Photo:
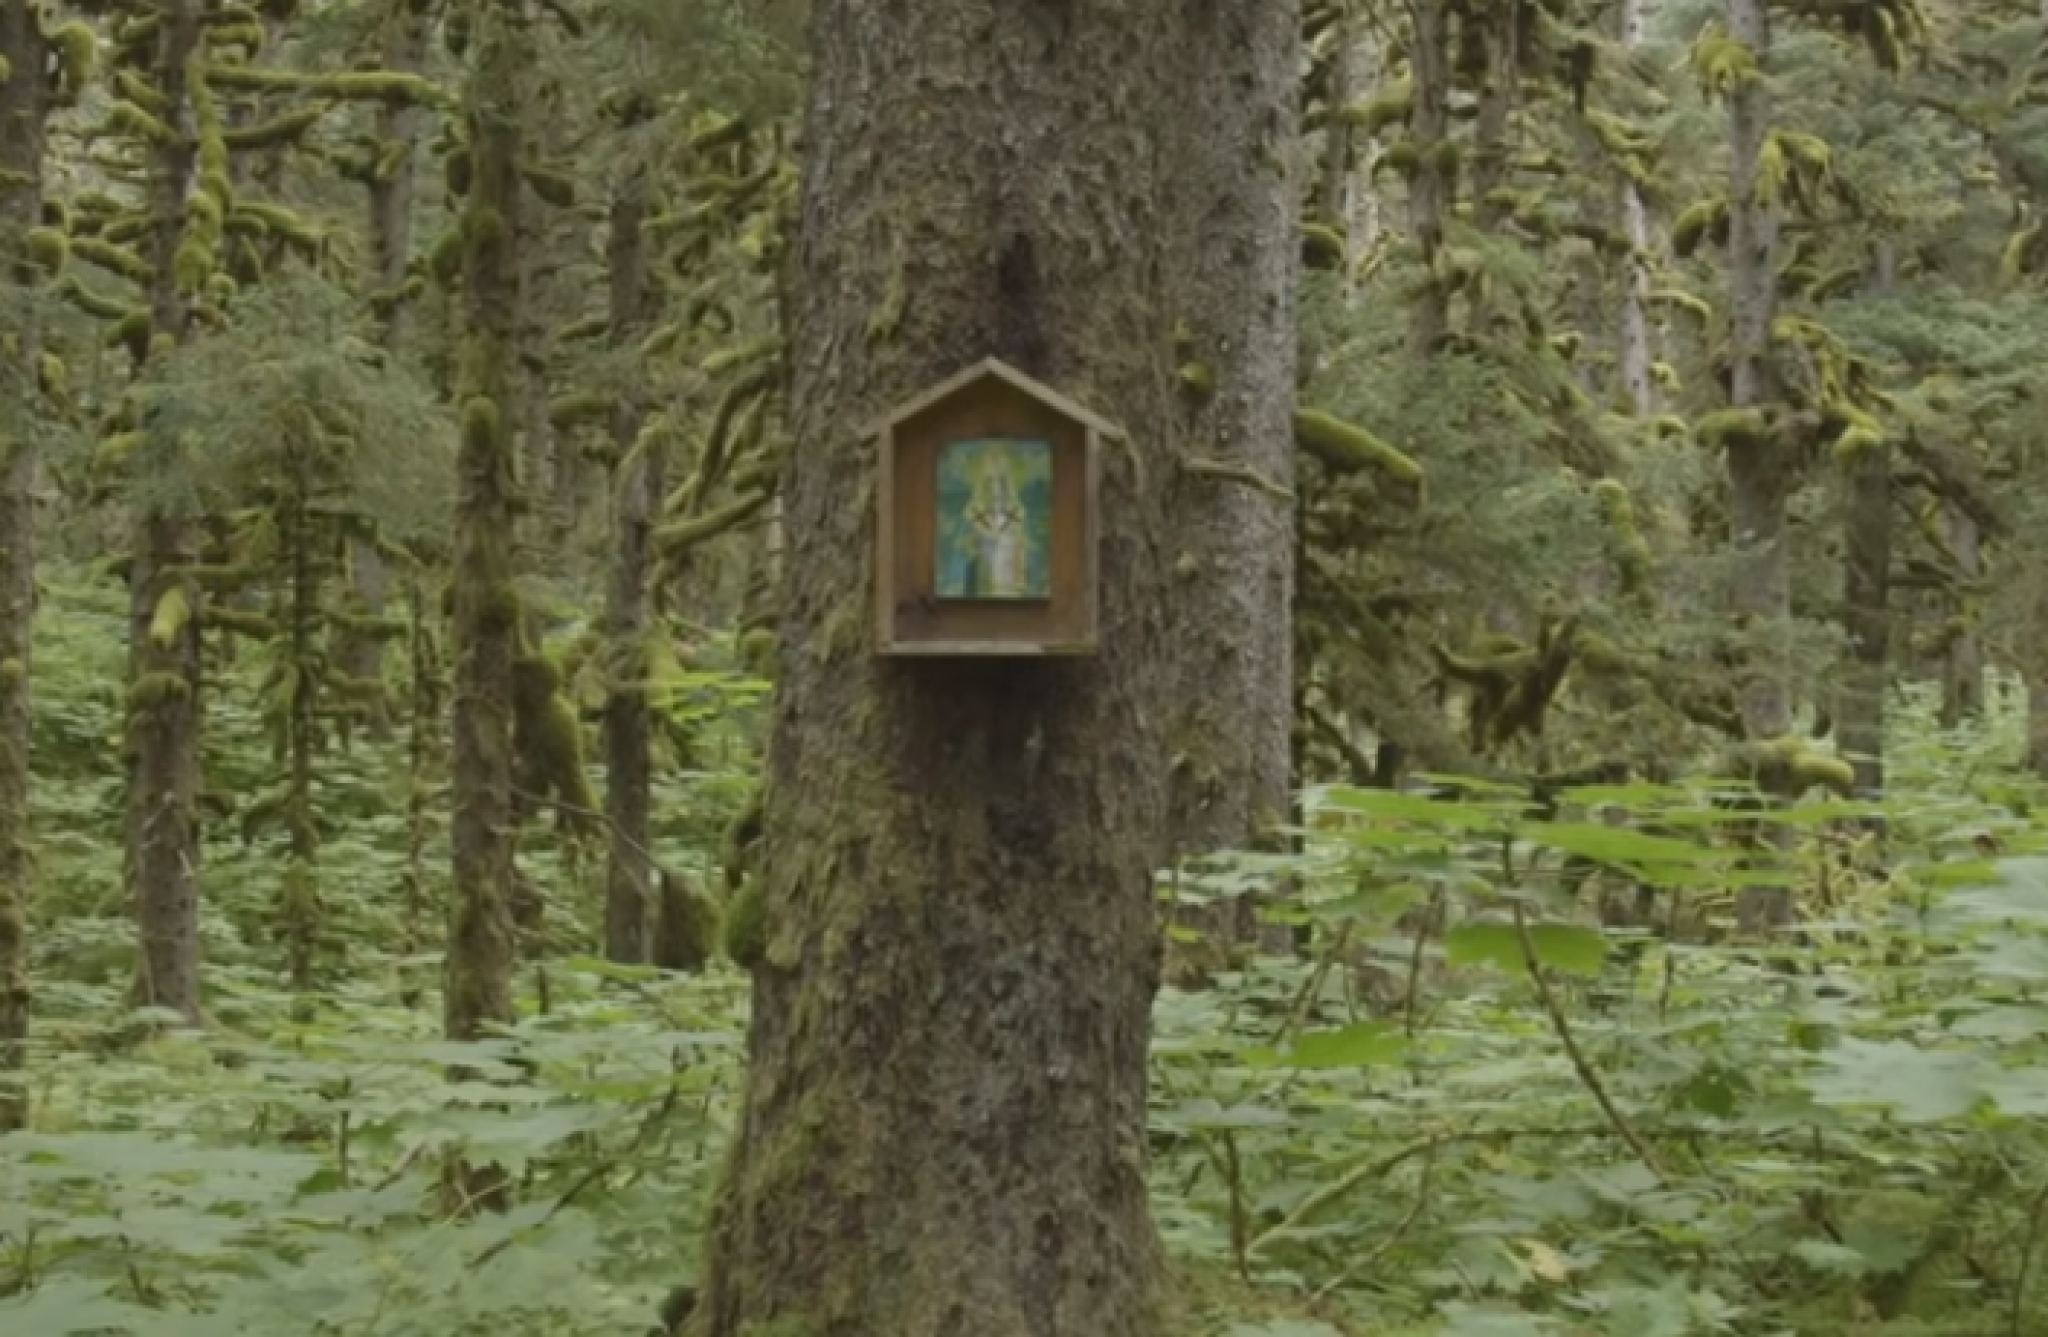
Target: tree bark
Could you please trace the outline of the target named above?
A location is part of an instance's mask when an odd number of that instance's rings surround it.
[[[1791,592],[1787,508],[1794,482],[1786,448],[1769,432],[1744,432],[1731,436],[1725,447],[1730,538],[1735,557],[1730,592],[1730,612],[1749,643],[1737,699],[1747,737],[1758,740],[1782,737],[1791,729],[1790,634]],[[1759,194],[1761,158],[1772,116],[1764,78],[1760,75],[1737,82],[1728,95],[1731,158],[1729,252],[1731,300],[1730,406],[1768,415],[1780,398],[1770,339],[1776,308],[1776,255],[1780,224],[1776,204]],[[1726,0],[1729,34],[1752,50],[1759,69],[1768,69],[1772,45],[1766,0]],[[1738,897],[1738,920],[1747,928],[1782,924],[1791,918],[1792,899],[1782,888],[1747,888]],[[1770,826],[1772,839],[1783,840],[1785,828]]]
[[[130,589],[130,760],[126,818],[127,882],[139,927],[138,1003],[177,1012],[187,1025],[201,1025],[197,795],[200,783],[201,679],[200,592],[184,571],[196,560],[198,544],[194,517],[143,507],[134,518]],[[196,162],[197,140],[187,66],[201,35],[196,0],[169,0],[162,10],[153,77],[176,135],[153,152],[148,189],[152,342],[181,343],[190,337],[190,310],[178,281],[176,258],[187,231],[186,199]]]
[[[519,616],[513,557],[518,476],[513,420],[517,407],[513,371],[520,326],[518,244],[520,220],[521,89],[532,68],[524,0],[489,0],[478,6],[472,66],[464,109],[472,168],[464,221],[463,299],[466,317],[461,387],[461,433],[454,521],[452,763],[453,896],[447,955],[443,1027],[449,1039],[468,1040],[512,1019],[514,828],[511,800],[514,664]]]
[[[790,334],[793,453],[784,482],[788,569],[760,875],[763,915],[741,1127],[711,1219],[703,1284],[685,1331],[705,1337],[785,1331],[860,1337],[1149,1337],[1158,1332],[1160,1249],[1147,1212],[1145,1128],[1149,1011],[1160,965],[1152,873],[1169,845],[1168,729],[1182,707],[1178,600],[1175,477],[1192,429],[1176,376],[1175,321],[1203,319],[1176,286],[1213,268],[1179,202],[1220,198],[1218,163],[1183,161],[1220,100],[1267,96],[1207,73],[1249,57],[1218,54],[1254,31],[1240,6],[1028,5],[986,0],[819,0]],[[984,355],[999,356],[1127,425],[1103,459],[1100,652],[1081,661],[882,662],[872,657],[873,446],[861,426],[897,401]],[[1271,167],[1237,139],[1219,147],[1259,202]],[[1293,215],[1247,199],[1234,205],[1294,239]],[[1258,293],[1257,329],[1286,320],[1284,302]]]
[[[1635,414],[1645,418],[1657,412],[1657,397],[1653,369],[1654,356],[1649,317],[1649,300],[1653,241],[1648,204],[1640,187],[1632,181],[1623,181],[1621,190],[1625,228],[1631,249],[1621,293],[1620,343],[1620,369],[1622,384]],[[1646,29],[1644,0],[1623,0],[1620,19],[1623,49],[1633,51],[1644,41]]]
[[[661,501],[666,455],[658,431],[638,442],[644,414],[629,391],[623,391],[611,427],[620,459],[613,522],[613,555],[605,616],[605,635],[610,658],[603,728],[609,846],[606,887],[605,941],[608,960],[635,964],[647,962],[655,871],[649,856],[651,793],[650,721],[647,688],[651,624],[648,586],[652,560],[652,531]],[[648,251],[644,229],[648,200],[645,171],[637,166],[629,168],[611,206],[608,258],[613,343],[624,348],[637,340],[649,317]]]
[[[1843,619],[1850,647],[1836,710],[1838,749],[1854,769],[1856,793],[1865,797],[1880,797],[1884,788],[1884,738],[1890,665],[1890,577],[1894,497],[1891,448],[1888,442],[1858,453],[1849,463],[1844,542],[1845,553]],[[1891,293],[1896,281],[1896,247],[1888,240],[1879,242],[1870,290],[1880,296]]]
[[[1849,465],[1845,545],[1844,620],[1849,642],[1849,656],[1839,697],[1836,720],[1838,749],[1853,767],[1858,795],[1877,797],[1884,791],[1885,696],[1889,683],[1889,580],[1893,497],[1890,447],[1881,445],[1859,452]]]
[[[1774,441],[1743,435],[1731,440],[1727,450],[1731,539],[1739,557],[1732,590],[1733,612],[1748,628],[1758,649],[1747,671],[1740,699],[1746,731],[1753,738],[1777,738],[1791,729],[1791,706],[1786,637],[1791,609],[1786,507],[1792,481],[1786,463],[1787,451]],[[1762,78],[1740,82],[1729,94],[1731,150],[1729,259],[1731,292],[1731,406],[1768,410],[1780,399],[1770,345],[1776,306],[1775,260],[1780,223],[1774,202],[1759,197],[1760,158],[1772,115]],[[1771,46],[1766,0],[1727,0],[1730,35],[1750,48],[1760,67],[1768,64]]]
[[[13,293],[9,333],[17,340],[0,372],[6,406],[0,408],[0,1134],[26,1126],[29,1099],[19,1076],[25,1065],[31,1006],[28,952],[28,919],[33,890],[29,838],[31,687],[31,633],[35,599],[33,396],[38,377],[38,344],[31,303],[22,296],[41,287],[40,273],[28,255],[26,234],[39,223],[45,124],[45,48],[36,8],[23,0],[0,0],[0,60],[10,73],[0,84],[0,294]]]
[[[1953,730],[1965,721],[1980,716],[1984,706],[1986,661],[1977,612],[1983,600],[1978,585],[1983,575],[1982,543],[1978,526],[1970,516],[1954,505],[1945,506],[1946,539],[1963,587],[1948,599],[1948,612],[1951,622],[1944,666],[1940,724]]]
[[[1176,121],[1173,221],[1183,233],[1172,243],[1184,260],[1165,272],[1172,318],[1188,334],[1193,356],[1211,372],[1213,392],[1191,396],[1184,423],[1189,449],[1291,490],[1295,478],[1293,429],[1297,363],[1298,195],[1284,151],[1298,130],[1299,11],[1284,0],[1224,7],[1182,32],[1182,79],[1212,95],[1195,101]],[[1174,853],[1185,858],[1251,847],[1287,818],[1291,773],[1294,505],[1275,491],[1188,473],[1180,475],[1171,499],[1177,563],[1185,583],[1176,603],[1175,649],[1184,674],[1169,744],[1174,765]],[[1254,902],[1245,897],[1230,923],[1207,926],[1238,942],[1255,935]]]
[[[1443,246],[1445,223],[1453,202],[1455,180],[1448,161],[1450,72],[1449,19],[1445,0],[1413,0],[1410,63],[1412,92],[1410,135],[1416,154],[1416,165],[1409,179],[1410,229],[1427,274],[1410,303],[1408,338],[1411,354],[1424,358],[1436,351],[1448,329],[1448,293],[1436,274],[1437,257]]]
[[[408,301],[402,294],[411,262],[412,212],[416,191],[418,142],[424,112],[413,102],[405,100],[379,106],[375,120],[377,160],[366,189],[372,276],[382,343],[395,351],[405,337]],[[411,0],[393,0],[382,18],[380,69],[393,73],[416,73],[425,65],[427,25]],[[383,615],[390,596],[390,576],[375,545],[356,538],[349,544],[349,571],[354,597],[369,616]],[[347,636],[341,650],[341,666],[350,677],[368,681],[382,681],[384,639],[374,635]],[[383,695],[368,698],[369,732],[373,738],[388,739],[392,731],[392,713]]]

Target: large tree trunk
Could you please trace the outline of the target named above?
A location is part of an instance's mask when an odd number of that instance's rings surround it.
[[[646,962],[655,872],[649,856],[651,792],[650,723],[647,689],[649,663],[651,538],[662,494],[665,452],[658,431],[636,445],[644,415],[628,390],[623,392],[611,426],[621,461],[615,483],[612,566],[605,613],[605,636],[609,654],[607,699],[603,721],[609,849],[606,880],[605,949],[608,960],[635,964]],[[644,169],[631,167],[612,204],[608,252],[612,341],[623,348],[638,339],[649,315],[648,248],[646,243],[647,187]]]
[[[1145,1128],[1149,1012],[1160,960],[1151,874],[1169,844],[1168,737],[1181,685],[1175,514],[1169,495],[1185,442],[1173,327],[1206,316],[1174,287],[1216,263],[1186,248],[1231,243],[1172,215],[1177,201],[1218,190],[1220,164],[1180,160],[1198,148],[1229,155],[1256,200],[1273,166],[1241,140],[1206,146],[1178,127],[1220,124],[1215,102],[1269,95],[1209,74],[1249,32],[1238,6],[1142,6],[1086,0],[1055,6],[944,0],[818,0],[794,299],[786,602],[760,879],[764,915],[741,1128],[712,1217],[704,1281],[686,1332],[712,1337],[779,1331],[927,1337],[1148,1337],[1156,1332],[1160,1249],[1147,1212]],[[1051,382],[1128,426],[1104,459],[1100,653],[1083,661],[881,662],[871,656],[874,450],[859,428],[893,402],[991,353]],[[1292,213],[1245,201],[1236,206],[1293,237]],[[1263,293],[1255,327],[1282,322],[1285,298]],[[903,293],[900,323],[875,321]],[[1259,531],[1284,542],[1284,520]]]
[[[29,848],[31,630],[35,603],[33,392],[37,382],[38,350],[31,304],[21,295],[41,286],[40,273],[28,256],[26,236],[39,223],[44,132],[44,47],[36,8],[23,0],[0,0],[0,62],[10,73],[0,84],[0,295],[10,312],[4,323],[18,344],[0,371],[0,537],[0,1134],[25,1125],[29,1102],[18,1075],[25,1064],[31,1002],[28,967],[28,928],[32,869]]]
[[[199,592],[185,572],[197,558],[195,519],[146,507],[136,515],[130,578],[130,751],[126,821],[128,883],[141,938],[137,994],[139,1003],[176,1012],[189,1024],[201,1024],[197,801],[201,761]],[[153,340],[184,341],[190,334],[190,311],[178,282],[176,259],[187,230],[186,199],[196,159],[196,134],[186,67],[201,33],[196,0],[172,0],[162,9],[153,79],[179,135],[154,150],[148,193],[150,214],[151,320]]]
[[[513,419],[517,404],[513,374],[519,328],[520,98],[532,57],[524,0],[496,0],[480,7],[465,112],[472,169],[464,222],[463,298],[466,317],[457,495],[454,512],[452,766],[453,897],[446,962],[444,1025],[449,1039],[468,1040],[512,1019],[514,828],[511,800],[514,664],[519,614],[513,557],[518,479]]]

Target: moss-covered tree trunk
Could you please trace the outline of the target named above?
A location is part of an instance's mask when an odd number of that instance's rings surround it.
[[[1975,520],[1958,506],[1945,505],[1945,536],[1959,585],[1946,602],[1949,621],[1943,676],[1940,722],[1947,729],[1981,715],[1984,706],[1986,661],[1983,641],[1978,624],[1978,611],[1982,605],[1983,554],[1981,533]]]
[[[446,961],[444,1024],[449,1039],[470,1039],[513,1018],[514,929],[510,908],[514,875],[514,826],[511,797],[514,669],[520,608],[513,563],[518,474],[514,432],[516,340],[519,336],[519,227],[522,84],[531,76],[532,49],[524,0],[470,0],[474,47],[463,112],[471,172],[462,208],[464,325],[459,374],[461,422],[453,540],[452,699],[453,890]]]
[[[2024,761],[2031,774],[2048,781],[2048,581],[2037,583],[2034,604],[2025,628],[2019,667],[2026,696],[2026,737]]]
[[[1621,291],[1619,364],[1621,380],[1629,402],[1639,416],[1649,416],[1658,410],[1653,368],[1654,356],[1649,312],[1652,283],[1651,262],[1653,241],[1648,201],[1642,188],[1633,181],[1623,181],[1621,188],[1625,232],[1631,247]],[[1623,49],[1633,51],[1641,45],[1646,35],[1645,0],[1623,0],[1619,20]]]
[[[664,483],[665,453],[658,431],[638,440],[644,415],[629,392],[623,392],[611,425],[621,462],[615,482],[611,567],[605,614],[605,634],[609,657],[608,688],[603,721],[609,849],[606,881],[605,948],[608,960],[625,963],[646,962],[655,872],[649,857],[651,794],[651,728],[646,685],[649,665],[651,541]],[[608,239],[611,332],[614,344],[622,348],[637,342],[651,311],[646,231],[648,195],[645,171],[636,165],[629,169],[612,203]]]
[[[366,187],[372,300],[385,346],[396,351],[405,337],[409,301],[406,289],[412,246],[412,213],[416,192],[418,147],[423,111],[412,100],[402,100],[380,105],[375,115],[376,156]],[[391,0],[380,19],[380,70],[396,74],[417,73],[425,65],[428,23],[413,0]],[[353,594],[366,614],[383,615],[390,595],[390,578],[384,560],[372,542],[355,538],[348,549]],[[383,636],[358,634],[345,637],[341,653],[344,670],[357,680],[380,681],[383,675]],[[377,738],[389,737],[393,715],[383,695],[368,698],[370,732]]]
[[[1145,1122],[1149,1017],[1159,958],[1152,873],[1169,844],[1168,730],[1178,709],[1180,644],[1173,490],[1181,452],[1197,446],[1177,377],[1176,322],[1200,320],[1179,288],[1210,259],[1187,253],[1198,229],[1172,213],[1191,190],[1214,190],[1220,164],[1182,161],[1219,100],[1266,101],[1261,88],[1209,78],[1223,47],[1262,30],[1237,6],[962,4],[955,0],[819,0],[792,299],[787,576],[761,865],[760,935],[741,1126],[709,1224],[708,1256],[687,1333],[710,1337],[787,1333],[909,1337],[1149,1337],[1158,1331],[1160,1253],[1147,1207]],[[894,402],[986,355],[1000,356],[1128,426],[1104,458],[1101,650],[1083,661],[878,662],[872,655],[873,446],[862,426]],[[1274,167],[1252,143],[1223,147],[1255,196]],[[1293,213],[1245,206],[1292,238]]]
[[[1289,167],[1299,116],[1300,13],[1290,0],[1265,0],[1257,5],[1222,6],[1181,33],[1186,81],[1221,93],[1197,101],[1161,133],[1173,132],[1175,250],[1186,258],[1164,274],[1174,318],[1194,358],[1209,371],[1208,390],[1190,397],[1185,414],[1188,451],[1268,482],[1265,487],[1183,472],[1172,495],[1175,559],[1184,583],[1176,599],[1175,650],[1184,674],[1169,744],[1174,764],[1174,852],[1183,857],[1251,847],[1288,815],[1292,710],[1294,506],[1284,492],[1294,485],[1294,417],[1297,359],[1296,282],[1300,252],[1297,189]],[[1257,931],[1250,900],[1239,901],[1234,923],[1210,925],[1241,941]]]
[[[130,577],[130,758],[126,818],[128,884],[141,938],[137,1001],[178,1013],[189,1025],[201,1023],[197,799],[201,760],[199,591],[186,573],[198,555],[195,520],[144,500],[136,511]],[[198,144],[188,66],[201,36],[199,0],[171,0],[161,7],[152,79],[175,135],[154,148],[148,182],[151,349],[174,346],[190,336],[190,310],[177,263],[188,236],[187,193],[192,187]]]
[[[1849,462],[1845,528],[1844,621],[1849,643],[1836,710],[1838,751],[1849,760],[1855,772],[1857,793],[1873,797],[1883,793],[1885,696],[1889,683],[1890,637],[1889,582],[1893,497],[1891,448],[1883,444],[1861,451]]]
[[[1794,483],[1790,450],[1763,427],[1780,398],[1770,339],[1777,305],[1776,252],[1781,220],[1760,169],[1772,112],[1762,75],[1738,79],[1727,96],[1731,155],[1728,256],[1730,293],[1730,403],[1733,410],[1750,412],[1753,429],[1730,433],[1725,444],[1730,540],[1734,556],[1729,591],[1729,607],[1747,649],[1737,698],[1745,732],[1750,739],[1776,739],[1790,732],[1792,717],[1789,645],[1791,598],[1788,504]],[[1760,70],[1770,66],[1770,24],[1766,0],[1726,0],[1729,35],[1749,48]],[[1791,898],[1781,888],[1747,888],[1739,896],[1738,919],[1748,928],[1782,923],[1791,916]],[[1770,836],[1781,839],[1785,829],[1772,826]]]
[[[1844,510],[1844,573],[1843,622],[1849,645],[1836,702],[1837,748],[1853,767],[1856,793],[1866,797],[1880,797],[1884,787],[1884,736],[1891,650],[1890,571],[1895,498],[1889,442],[1857,452],[1847,465],[1847,493]],[[1888,240],[1879,241],[1870,291],[1879,296],[1889,295],[1896,282],[1896,247]]]
[[[1438,258],[1445,243],[1445,226],[1453,201],[1455,178],[1450,137],[1450,18],[1445,0],[1415,0],[1410,9],[1412,28],[1408,61],[1412,95],[1409,134],[1416,154],[1409,178],[1410,231],[1427,274],[1409,304],[1408,344],[1412,355],[1423,358],[1435,352],[1448,330],[1448,291],[1438,276]]]
[[[1786,508],[1792,485],[1788,449],[1764,431],[1730,433],[1726,451],[1731,539],[1737,558],[1731,589],[1731,609],[1749,637],[1752,649],[1739,697],[1744,724],[1751,738],[1775,738],[1790,731],[1791,695],[1786,649],[1790,612],[1790,570]],[[1771,332],[1776,310],[1776,253],[1780,223],[1777,206],[1761,178],[1761,159],[1770,124],[1770,106],[1762,77],[1739,79],[1728,95],[1731,160],[1728,257],[1731,300],[1730,405],[1763,416],[1778,404],[1779,392],[1772,359]],[[1765,0],[1727,0],[1729,34],[1751,50],[1759,67],[1769,66],[1770,26]]]
[[[38,362],[30,293],[41,280],[28,252],[27,235],[39,223],[44,135],[45,50],[36,8],[24,0],[0,0],[0,112],[0,304],[7,312],[0,321],[0,507],[0,1134],[24,1126],[28,1101],[19,1076],[25,1062],[31,1003],[28,969],[28,926],[32,869],[29,851],[30,641],[35,598],[35,554],[32,499],[35,468],[31,406]]]

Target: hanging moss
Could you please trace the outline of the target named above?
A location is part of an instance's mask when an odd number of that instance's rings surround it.
[[[65,96],[74,97],[90,83],[96,72],[98,64],[98,42],[93,30],[84,22],[72,21],[64,24],[48,35],[48,39],[58,58],[58,77]]]
[[[1695,203],[1682,212],[1673,224],[1671,244],[1674,254],[1680,258],[1690,258],[1704,240],[1718,247],[1727,245],[1729,222],[1729,201],[1724,197],[1715,197]]]
[[[337,74],[308,74],[275,68],[243,65],[222,67],[214,72],[216,82],[223,87],[261,91],[299,91],[345,101],[378,102],[398,106],[415,105],[446,106],[450,101],[446,93],[430,81],[415,74],[384,71],[355,71]]]
[[[1626,487],[1616,479],[1602,479],[1595,484],[1593,490],[1611,534],[1616,564],[1624,593],[1637,596],[1645,591],[1650,579],[1652,554],[1638,526],[1631,497]]]
[[[105,345],[111,347],[124,347],[138,364],[146,360],[150,352],[151,316],[147,309],[131,309],[104,336]]]
[[[659,874],[655,930],[650,953],[652,964],[663,970],[693,973],[700,971],[708,964],[718,929],[716,910],[703,896],[679,875],[663,869]]]
[[[666,557],[672,557],[711,540],[739,526],[765,506],[773,494],[760,492],[741,497],[718,510],[660,526],[654,538]]]
[[[125,247],[115,245],[98,238],[86,237],[73,240],[70,245],[71,254],[138,284],[146,284],[151,276],[151,267],[139,254]]]
[[[170,126],[132,102],[117,101],[109,108],[107,122],[111,128],[146,140],[160,147],[174,143],[177,137]]]
[[[1412,458],[1363,429],[1318,410],[1299,410],[1293,415],[1296,444],[1332,472],[1346,474],[1369,468],[1402,485],[1419,488],[1424,484],[1424,471]]]
[[[564,825],[586,826],[597,807],[586,770],[582,727],[573,704],[564,693],[562,671],[543,653],[523,653],[514,661],[513,738],[518,787],[536,800],[556,802]]]
[[[606,421],[617,406],[614,397],[603,392],[584,390],[556,397],[549,403],[547,413],[549,425],[558,431],[566,431],[583,424]]]
[[[1731,33],[1723,21],[1715,19],[1704,25],[1691,50],[1691,66],[1704,96],[1711,98],[1724,97],[1761,77],[1761,71],[1756,54],[1749,46]]]
[[[443,183],[449,194],[456,197],[464,197],[469,194],[473,181],[473,160],[468,146],[457,146],[445,154],[442,159]]]
[[[1844,798],[1854,793],[1855,777],[1852,765],[1838,757],[1810,749],[1802,738],[1789,736],[1745,743],[1735,749],[1724,769],[1738,778],[1747,779],[1762,792],[1785,798],[1795,798],[1814,788],[1824,788]]]
[[[1407,123],[1413,114],[1413,85],[1411,79],[1403,78],[1392,82],[1372,99],[1346,107],[1338,116],[1343,122],[1370,135],[1375,136],[1396,125]]]
[[[66,236],[55,228],[47,227],[38,227],[28,230],[25,239],[26,248],[32,261],[49,273],[58,273],[64,268],[70,252],[70,245]]]
[[[724,947],[727,955],[734,963],[749,971],[756,970],[765,959],[767,950],[767,934],[765,900],[760,890],[758,879],[748,879],[726,909],[723,928]]]
[[[1346,240],[1342,231],[1332,226],[1314,223],[1303,223],[1301,227],[1301,261],[1306,268],[1317,271],[1341,270],[1346,260]]]
[[[1723,408],[1705,415],[1695,427],[1695,436],[1703,446],[1718,450],[1734,445],[1760,445],[1769,443],[1774,438],[1770,422],[1763,410],[1754,407]]]
[[[205,35],[205,44],[209,49],[230,54],[242,61],[252,60],[260,54],[265,44],[266,34],[263,25],[253,19],[242,21],[210,24]]]
[[[576,200],[576,186],[572,177],[556,169],[532,163],[520,165],[520,175],[538,198],[555,207],[564,208],[574,207]]]
[[[263,150],[296,143],[326,116],[328,110],[324,105],[288,112],[260,125],[227,130],[223,136],[226,147],[234,151]]]

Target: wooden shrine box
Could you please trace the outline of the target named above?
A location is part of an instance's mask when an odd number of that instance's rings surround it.
[[[985,359],[889,412],[872,430],[879,447],[875,580],[878,652],[885,655],[968,656],[1086,655],[1096,649],[1098,602],[1098,488],[1100,445],[1118,429],[1055,391],[995,359]]]

